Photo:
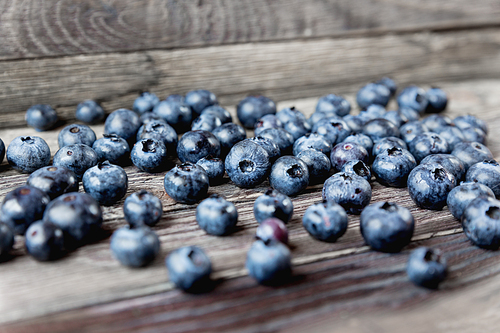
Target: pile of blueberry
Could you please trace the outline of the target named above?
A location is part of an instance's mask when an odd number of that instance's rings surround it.
[[[5,258],[13,245],[14,234],[24,235],[27,252],[40,261],[53,260],[94,239],[101,229],[102,219],[101,205],[113,205],[125,196],[128,186],[127,174],[122,167],[131,163],[144,172],[155,173],[167,171],[164,177],[165,192],[176,202],[196,205],[196,222],[209,235],[223,236],[235,231],[239,213],[234,204],[217,194],[207,197],[209,187],[223,184],[225,173],[237,187],[252,188],[268,179],[271,188],[255,200],[254,214],[258,224],[255,241],[247,253],[246,266],[250,275],[262,284],[282,283],[291,274],[292,266],[286,225],[293,215],[293,204],[289,197],[300,193],[310,184],[323,184],[322,201],[309,207],[302,218],[304,228],[314,239],[333,243],[347,231],[348,214],[360,214],[360,231],[366,243],[374,250],[393,253],[401,251],[412,239],[415,222],[410,210],[390,202],[370,203],[372,195],[372,174],[383,186],[406,187],[417,206],[437,211],[447,205],[454,217],[461,220],[466,235],[477,247],[498,248],[500,244],[500,202],[494,198],[500,195],[500,167],[484,144],[487,132],[486,123],[470,114],[452,119],[438,114],[446,108],[447,96],[441,89],[433,88],[426,91],[416,86],[408,86],[397,95],[398,110],[386,111],[386,106],[397,90],[395,82],[387,77],[360,88],[356,98],[361,113],[351,116],[351,104],[342,97],[331,94],[320,98],[313,114],[307,119],[302,112],[293,107],[277,110],[274,102],[265,96],[249,96],[237,105],[237,116],[242,126],[232,122],[232,115],[218,104],[216,96],[207,90],[194,90],[184,96],[171,95],[162,101],[152,93],[143,93],[134,101],[133,110],[118,109],[106,117],[103,137],[98,139],[92,129],[86,125],[73,124],[61,129],[58,139],[59,147],[50,165],[51,152],[45,141],[35,136],[16,137],[7,148],[7,160],[14,169],[30,175],[26,184],[7,194],[0,208],[0,253]],[[146,266],[159,254],[160,240],[152,228],[162,217],[162,202],[150,192],[142,190],[127,197],[122,207],[128,225],[115,231],[111,238],[111,252],[122,265],[134,267]],[[208,284],[212,268],[210,260],[201,248],[187,245],[174,251],[166,259],[170,280],[183,290],[196,290]],[[428,248],[420,248],[412,252],[408,262],[408,276],[416,284],[435,289],[446,276],[446,261],[439,251]],[[57,114],[49,105],[35,105],[26,112],[26,122],[40,132],[51,128],[57,123]],[[78,105],[75,118],[85,123],[93,124],[104,120],[105,112],[95,101],[85,101]],[[247,138],[246,129],[254,128],[255,137]],[[6,149],[0,139],[0,151],[2,160]],[[175,156],[181,161],[177,166],[170,163]],[[77,192],[81,180],[85,193]]]

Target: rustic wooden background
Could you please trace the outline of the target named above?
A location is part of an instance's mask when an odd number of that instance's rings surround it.
[[[65,121],[73,121],[75,106],[86,97],[101,101],[109,113],[117,107],[130,107],[139,90],[150,90],[163,97],[172,93],[183,93],[195,88],[210,88],[234,115],[234,104],[249,93],[261,92],[279,101],[279,108],[293,105],[310,115],[319,96],[325,93],[344,93],[350,100],[362,84],[387,74],[403,85],[410,83],[442,86],[450,95],[449,116],[472,113],[486,120],[492,130],[487,143],[497,159],[500,155],[500,140],[495,130],[500,124],[500,3],[496,1],[364,1],[265,1],[261,0],[225,1],[126,0],[122,1],[18,1],[0,0],[0,128],[0,136],[6,144],[20,134],[39,135],[48,141],[53,155],[57,149],[57,130],[39,133],[25,127],[24,111],[34,103],[51,103]],[[267,188],[267,182],[254,189],[241,190],[229,182],[209,190],[223,194],[238,207],[240,230],[225,238],[204,235],[194,220],[194,206],[176,204],[163,192],[163,174],[149,175],[129,166],[130,193],[146,187],[160,197],[164,205],[163,219],[155,228],[162,242],[162,253],[152,266],[134,270],[121,267],[110,255],[108,238],[78,250],[56,263],[38,263],[25,255],[22,237],[16,239],[15,258],[0,265],[0,331],[13,332],[117,331],[121,330],[178,332],[238,330],[242,331],[311,330],[335,329],[362,332],[398,330],[404,325],[407,332],[444,331],[470,332],[498,327],[500,257],[498,252],[477,249],[469,243],[449,211],[431,212],[416,208],[405,190],[386,188],[373,181],[374,201],[393,200],[412,210],[417,221],[413,242],[401,254],[393,255],[372,252],[362,243],[357,216],[350,216],[348,233],[334,245],[313,240],[301,227],[301,217],[307,206],[320,199],[321,185],[312,186],[294,199],[295,213],[289,227],[295,272],[293,281],[280,288],[259,287],[244,271],[244,259],[257,225],[252,214],[253,200]],[[213,260],[215,279],[220,282],[211,293],[189,296],[172,288],[162,261],[170,250],[188,243],[202,246]],[[411,285],[403,271],[410,250],[423,244],[443,249],[450,262],[450,276],[440,291],[432,292]],[[12,171],[4,162],[0,167],[0,199],[13,188],[25,182],[27,176]],[[104,209],[107,234],[124,224],[121,203]],[[99,137],[102,132],[102,124],[93,127]]]

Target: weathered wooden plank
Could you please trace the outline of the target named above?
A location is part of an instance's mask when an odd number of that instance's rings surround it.
[[[230,1],[202,0],[177,1],[173,0],[77,1],[52,0],[48,1],[21,1],[1,0],[0,4],[1,40],[0,59],[12,59],[152,49],[215,45],[248,42],[254,42],[343,35],[347,33],[370,33],[386,31],[443,29],[499,24],[500,6],[493,0],[473,2],[462,0],[451,3],[444,0],[430,2],[420,1],[414,3],[377,0],[350,1],[346,0],[313,1],[287,0],[272,1],[258,0]]]
[[[500,74],[500,29],[487,29],[475,31],[424,33],[341,39],[324,39],[275,43],[245,44],[192,49],[155,51],[120,54],[110,54],[0,62],[0,127],[24,126],[24,112],[31,104],[44,103],[56,106],[61,118],[68,120],[74,119],[75,106],[84,99],[91,98],[100,100],[109,111],[121,107],[130,107],[140,90],[148,89],[162,96],[173,93],[183,93],[196,88],[206,88],[216,92],[222,104],[234,104],[250,93],[263,93],[279,101],[316,96],[333,92],[340,93],[353,92],[368,81],[387,75],[394,77],[402,85],[413,83],[429,83],[479,78],[497,78]]]

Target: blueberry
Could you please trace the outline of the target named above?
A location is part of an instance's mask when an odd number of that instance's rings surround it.
[[[456,181],[453,174],[440,165],[435,163],[428,163],[426,164],[422,164],[414,168],[410,173],[407,184],[410,196],[417,206],[425,209],[436,210],[441,210],[446,204],[448,194],[455,186]]]
[[[467,127],[465,127],[461,129],[462,133],[464,137],[464,141],[473,142],[478,142],[484,144],[485,144],[486,140],[486,135],[484,131],[479,128],[471,126]]]
[[[373,83],[369,83],[363,87],[357,92],[356,99],[358,106],[363,109],[367,107],[372,104],[376,104],[381,105],[385,107],[388,103],[391,96],[391,91],[386,85],[382,84]]]
[[[141,190],[138,192],[133,193],[126,198],[123,207],[124,217],[131,227],[137,227],[142,225],[153,226],[157,224],[160,220],[163,212],[161,200],[151,193],[145,190]]]
[[[386,115],[386,110],[383,106],[375,104],[371,104],[365,109],[361,110],[358,116],[365,123],[371,120],[382,118]]]
[[[347,115],[343,117],[343,120],[351,130],[351,133],[361,133],[364,125],[367,122],[357,115],[355,116],[351,115]]]
[[[101,122],[105,116],[105,112],[101,106],[96,102],[92,100],[86,100],[78,104],[75,115],[76,119],[85,123],[90,124],[95,124]]]
[[[65,243],[63,231],[57,226],[50,222],[42,221],[40,220],[30,225],[26,232],[25,241],[26,250],[31,256],[40,261],[46,261],[58,259],[64,255],[65,251]]]
[[[275,160],[281,156],[281,153],[280,148],[277,143],[267,138],[259,136],[256,137],[254,137],[243,140],[243,144],[245,142],[252,142],[264,148],[267,152],[269,156],[269,161],[273,164]]]
[[[371,187],[368,181],[362,177],[351,173],[336,173],[325,181],[322,191],[323,200],[333,201],[339,204],[349,213],[356,214],[360,214],[363,208],[368,205],[371,199],[372,193]]]
[[[386,151],[386,150],[394,147],[395,148],[407,149],[407,145],[406,144],[402,139],[395,137],[387,137],[379,140],[375,142],[372,151],[372,156],[376,156],[381,153]]]
[[[140,120],[143,125],[150,122],[154,120],[166,122],[162,117],[152,112],[146,112],[142,114],[141,113]]]
[[[367,151],[369,155],[372,151],[373,147],[373,142],[370,137],[364,134],[360,133],[356,133],[349,136],[345,138],[343,142],[352,142],[356,143],[360,145],[367,150]]]
[[[399,128],[401,126],[409,121],[408,118],[398,111],[394,110],[392,110],[387,112],[386,112],[383,117],[385,119],[391,122]]]
[[[407,273],[410,280],[416,285],[431,289],[437,289],[438,285],[447,277],[447,264],[445,258],[442,256],[440,251],[425,247],[421,247],[414,250],[409,257],[407,267]]]
[[[476,142],[463,142],[455,145],[455,147],[451,153],[462,161],[466,170],[467,170],[474,164],[480,162],[484,160],[489,160],[494,158],[491,152],[487,147],[480,143]]]
[[[214,130],[216,128],[222,125],[222,122],[220,118],[216,115],[212,113],[202,113],[199,117],[194,120],[191,125],[191,131],[200,130],[208,131],[210,132]]]
[[[293,155],[297,156],[301,151],[309,149],[313,149],[323,153],[328,156],[330,155],[332,147],[329,141],[326,140],[324,136],[317,134],[311,134],[309,133],[297,139],[293,145]]]
[[[370,167],[366,165],[363,161],[356,160],[352,160],[344,164],[341,170],[340,171],[344,173],[353,173],[363,178],[368,181],[372,180],[371,179],[371,174]]]
[[[103,162],[100,162],[95,166],[87,170],[83,175],[82,182],[85,192],[92,196],[97,201],[101,204],[109,206],[115,203],[125,196],[128,186],[128,178],[126,172],[119,166],[111,164],[107,161]]]
[[[449,154],[433,154],[435,155],[430,155],[424,158],[419,164],[431,163],[435,163],[440,165],[453,174],[457,183],[464,178],[466,170],[462,161],[453,155]]]
[[[377,155],[372,165],[372,169],[375,176],[380,183],[387,186],[398,187],[405,187],[407,184],[407,180],[410,173],[417,165],[417,163],[413,155],[408,150],[394,147],[385,150],[385,151]]]
[[[444,111],[446,108],[448,100],[448,98],[446,94],[442,89],[438,88],[432,88],[428,90],[427,89],[426,95],[427,101],[428,99],[428,104],[426,108],[426,112],[429,113],[438,113]]]
[[[447,205],[451,213],[456,219],[461,220],[463,213],[465,209],[474,199],[482,196],[486,196],[494,198],[495,196],[492,190],[488,187],[480,183],[468,182],[462,182],[461,184],[450,191],[447,198]]]
[[[53,161],[53,165],[59,167],[64,167],[74,172],[76,176],[80,181],[83,176],[84,172],[98,163],[98,156],[96,152],[90,147],[86,145],[80,144],[71,145],[65,146],[59,149],[54,156]]]
[[[194,114],[198,115],[206,108],[212,105],[218,104],[216,96],[211,92],[207,90],[200,89],[198,90],[194,90],[187,93],[185,97],[184,102],[186,104],[190,107]]]
[[[307,165],[302,160],[297,157],[291,156],[282,156],[273,164],[269,178],[270,185],[275,189],[284,194],[290,196],[296,195],[304,190],[307,186],[309,182],[309,173]]]
[[[351,130],[345,121],[337,118],[326,118],[313,125],[312,132],[319,134],[323,136],[333,145],[342,141],[351,134]]]
[[[342,142],[333,147],[330,157],[331,163],[334,170],[339,171],[341,170],[343,165],[349,161],[354,160],[358,160],[368,163],[368,158],[369,156],[367,150],[362,146],[354,142]]]
[[[92,147],[96,153],[99,161],[103,161],[108,160],[110,163],[118,165],[123,166],[128,164],[130,160],[130,149],[128,144],[126,140],[114,134],[104,134],[103,137],[95,141]]]
[[[296,156],[300,159],[307,165],[309,173],[309,183],[312,184],[323,182],[327,177],[331,168],[331,164],[330,160],[326,155],[319,151],[312,149],[307,149],[302,151]]]
[[[384,252],[400,252],[403,247],[409,244],[414,230],[414,219],[410,211],[406,208],[390,202],[378,202],[366,207],[362,212],[360,216],[360,231],[366,243],[374,250]]]
[[[397,86],[394,80],[388,77],[383,77],[383,78],[375,82],[376,84],[380,84],[386,86],[390,91],[392,97],[395,93],[397,89]]]
[[[85,193],[72,192],[64,194],[53,200],[48,204],[43,215],[43,221],[50,222],[56,225],[65,233],[66,241],[71,247],[82,244],[83,241],[91,238],[94,234],[100,230],[102,222],[102,212],[98,202],[89,195]]]
[[[173,199],[178,202],[188,204],[194,204],[207,195],[209,184],[209,178],[204,169],[189,162],[184,163],[176,166],[166,173],[164,180],[164,187],[167,194]]]
[[[427,127],[429,131],[434,132],[438,132],[439,130],[452,124],[452,120],[448,117],[436,114],[432,114],[423,119],[422,120],[421,122]]]
[[[480,183],[487,186],[494,192],[495,196],[500,197],[500,167],[499,163],[494,160],[484,160],[483,162],[479,162],[471,166],[468,170],[466,174],[466,181]]]
[[[219,158],[211,157],[210,155],[199,160],[195,165],[202,167],[208,175],[209,179],[210,185],[217,185],[222,183],[225,172],[225,168],[224,161]]]
[[[285,130],[280,128],[270,128],[262,131],[259,136],[270,140],[274,142],[279,146],[281,155],[285,155],[291,153],[293,145],[295,140],[291,134]]]
[[[455,145],[461,142],[465,141],[465,137],[463,133],[462,134],[462,130],[457,127],[453,126],[444,126],[446,127],[441,127],[436,130],[436,134],[437,132],[442,138],[446,140],[449,146],[450,151],[454,150]]]
[[[129,145],[135,141],[137,132],[141,125],[141,121],[138,115],[134,112],[130,110],[126,109],[118,109],[110,114],[107,118],[105,122],[104,129],[104,134],[115,134],[121,137],[127,141]]]
[[[291,253],[287,246],[280,242],[276,241],[272,241],[267,244],[260,240],[256,240],[252,245],[247,254],[246,267],[249,272],[249,275],[255,279],[259,284],[277,284],[282,283],[288,279],[291,274]]]
[[[345,99],[343,97],[332,94],[327,95],[323,96],[318,100],[315,111],[318,112],[323,112],[327,113],[332,112],[338,116],[344,116],[350,113],[351,109],[350,103]]]
[[[12,249],[14,242],[14,234],[10,227],[6,224],[4,223],[0,223],[0,260],[5,260],[8,256],[9,253]]]
[[[93,130],[89,126],[85,125],[72,124],[65,127],[59,132],[58,139],[59,148],[69,145],[76,144],[83,144],[87,145],[91,147],[96,140],[96,136]]]
[[[334,242],[339,238],[345,234],[348,224],[348,218],[344,208],[332,201],[325,201],[322,203],[316,203],[307,208],[302,219],[303,225],[307,232],[316,239],[327,242]]]
[[[306,122],[306,118],[303,113],[294,107],[293,106],[289,108],[285,108],[276,113],[276,117],[281,121],[283,125],[294,120],[299,119]]]
[[[398,127],[388,120],[384,119],[377,118],[369,121],[364,125],[363,130],[363,134],[364,134],[371,138],[374,142],[386,137],[400,137],[400,132]]]
[[[411,121],[402,126],[401,125],[400,132],[401,138],[408,144],[417,136],[425,132],[429,132],[429,129],[422,122],[418,121]]]
[[[31,173],[40,168],[47,166],[50,162],[50,150],[48,145],[42,138],[34,136],[19,136],[12,140],[6,151],[7,161],[14,169],[23,173]]]
[[[413,85],[407,87],[398,95],[397,100],[398,104],[400,108],[407,107],[411,108],[421,113],[425,111],[427,107],[428,103],[427,94],[423,89]]]
[[[146,265],[153,261],[160,251],[160,242],[156,233],[146,226],[133,227],[129,226],[118,228],[112,235],[110,243],[110,248],[114,256],[122,265],[132,267],[141,267]]]
[[[222,124],[232,122],[232,117],[230,113],[225,109],[219,105],[212,105],[202,110],[200,116],[204,114],[209,114],[213,115],[217,117],[221,120]]]
[[[254,135],[257,136],[264,130],[268,128],[283,128],[283,123],[273,114],[268,114],[261,117],[263,118],[258,119],[254,126]]]
[[[190,107],[182,102],[178,101],[162,101],[153,109],[153,113],[159,116],[171,126],[178,132],[183,132],[189,129],[192,119],[192,112]]]
[[[25,114],[25,118],[27,125],[34,128],[38,131],[45,131],[50,129],[55,126],[58,120],[58,117],[56,112],[51,106],[43,104],[38,104],[30,107]]]
[[[221,146],[217,138],[211,133],[207,131],[203,131],[190,131],[185,133],[178,142],[177,149],[177,154],[181,162],[187,162],[196,163],[200,159],[209,155],[216,157],[220,157]]]
[[[319,121],[325,118],[333,118],[342,119],[346,118],[352,115],[348,115],[344,117],[337,116],[334,112],[325,112],[315,111],[307,120],[307,122],[312,126]]]
[[[417,135],[408,145],[409,150],[418,162],[422,160],[426,157],[432,154],[445,154],[449,152],[448,143],[436,133],[428,132],[424,132],[424,133]]]
[[[142,114],[146,112],[151,112],[156,105],[160,102],[159,98],[153,93],[149,92],[142,92],[139,97],[138,97],[134,100],[133,107],[133,111],[137,112],[138,114]]]
[[[260,196],[255,200],[253,210],[255,218],[257,222],[261,223],[265,220],[271,218],[276,218],[286,223],[290,220],[293,214],[293,204],[290,198],[286,195],[281,193],[276,190],[272,189],[268,189],[264,194]]]
[[[462,216],[462,225],[465,234],[473,244],[481,248],[496,249],[500,246],[500,201],[490,197],[479,197],[470,202],[470,203],[465,209]]]
[[[165,101],[171,101],[180,103],[184,103],[185,98],[181,95],[177,94],[170,94],[172,95],[168,95],[165,99]]]
[[[217,194],[213,194],[208,198],[202,201],[196,208],[196,219],[200,228],[210,235],[221,236],[226,235],[234,231],[238,220],[238,214],[235,205]]]
[[[210,275],[212,270],[212,266],[210,260],[203,250],[195,246],[186,246],[181,248],[177,249],[170,253],[166,259],[166,265],[169,275],[169,280],[175,284],[177,288],[187,291],[202,289],[206,287],[210,282]]]
[[[153,120],[141,126],[137,134],[137,141],[140,141],[142,139],[154,139],[163,142],[167,150],[167,154],[171,155],[175,154],[177,146],[178,140],[178,136],[175,130],[171,126],[166,123],[162,121]]]
[[[460,116],[456,117],[453,121],[453,124],[457,127],[461,129],[471,126],[481,129],[484,133],[488,134],[488,129],[485,121],[482,120],[472,115],[467,115],[465,116]]]
[[[37,170],[30,175],[26,184],[37,188],[44,192],[49,196],[51,200],[65,193],[78,191],[79,185],[76,175],[70,170],[64,167],[48,166]]]
[[[0,139],[0,164],[2,163],[5,156],[5,151],[6,153],[5,146],[4,142]]]
[[[293,119],[285,123],[284,124],[284,129],[292,135],[294,139],[294,141],[310,132],[311,130],[311,125],[307,122],[308,121],[303,119],[297,118],[298,119]]]
[[[246,139],[247,135],[243,127],[239,125],[232,123],[226,123],[217,128],[213,130],[213,134],[217,139],[220,143],[221,149],[221,156],[226,156],[229,151],[236,143]]]
[[[226,171],[231,180],[239,187],[249,188],[257,185],[263,182],[270,172],[271,164],[269,159],[269,155],[265,148],[251,141],[243,141],[236,144],[232,147],[225,160],[225,165]]]
[[[244,127],[249,128],[253,128],[257,120],[268,114],[276,114],[276,104],[270,99],[264,96],[250,96],[240,101],[237,107],[237,115],[240,122]]]
[[[407,118],[409,122],[414,121],[418,121],[420,117],[420,113],[412,108],[405,106],[403,106],[399,108],[398,111],[401,115]]]
[[[288,231],[285,225],[281,219],[271,217],[264,220],[259,225],[256,230],[256,239],[260,240],[263,242],[268,244],[274,241],[280,242],[284,244],[288,244]]]

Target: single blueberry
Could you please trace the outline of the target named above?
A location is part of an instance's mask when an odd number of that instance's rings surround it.
[[[376,156],[381,153],[386,151],[386,150],[394,147],[395,148],[407,149],[407,145],[402,139],[395,137],[387,137],[379,140],[375,142],[372,151],[372,156]]]
[[[398,95],[397,100],[398,104],[400,108],[407,107],[411,108],[421,113],[425,111],[427,107],[428,103],[427,94],[423,89],[413,85],[407,87]]]
[[[275,189],[284,194],[290,196],[296,195],[304,190],[309,185],[309,175],[308,166],[302,160],[297,157],[291,156],[282,156],[273,164],[269,178],[270,185]]]
[[[427,127],[429,131],[434,132],[439,132],[439,130],[452,124],[452,120],[449,117],[437,114],[432,114],[423,119],[422,120],[421,122]]]
[[[136,141],[136,134],[142,123],[138,115],[134,112],[130,110],[126,109],[119,109],[112,112],[107,118],[105,122],[104,129],[104,134],[115,134],[121,137],[127,141],[130,145]]]
[[[442,255],[440,251],[425,247],[421,247],[414,250],[409,257],[407,265],[407,273],[410,280],[416,285],[431,289],[437,289],[438,285],[447,277],[447,264],[445,259]]]
[[[316,239],[327,242],[334,242],[339,238],[345,234],[348,224],[348,217],[343,207],[332,201],[329,202],[325,201],[324,202],[311,205],[305,212],[302,221],[304,227],[309,234]]]
[[[186,204],[194,204],[207,195],[209,184],[209,177],[203,168],[188,162],[176,166],[166,173],[164,180],[164,187],[167,194],[175,201]]]
[[[25,118],[27,125],[34,128],[38,131],[45,131],[50,129],[54,127],[58,120],[58,117],[56,112],[51,106],[43,104],[38,104],[30,107],[25,114]]]
[[[220,157],[221,146],[217,138],[211,133],[207,131],[203,131],[190,131],[185,133],[178,142],[177,149],[177,153],[178,157],[181,162],[187,162],[196,163],[200,159],[209,155],[216,157]]]
[[[155,173],[163,171],[167,168],[168,151],[163,142],[159,140],[153,139],[143,139],[137,142],[136,142],[132,149],[131,156],[132,163],[139,169],[146,172],[151,173]]]
[[[208,198],[202,201],[196,208],[196,220],[201,229],[202,229],[207,233],[211,235],[220,236],[226,235],[234,231],[238,220],[238,213],[234,204],[226,200],[217,194],[213,194]]]
[[[270,217],[262,221],[257,228],[255,238],[262,241],[267,244],[276,241],[280,242],[284,244],[288,244],[288,231],[286,226],[283,221],[277,218]]]
[[[408,150],[394,147],[385,150],[385,151],[377,155],[372,165],[372,169],[375,176],[381,184],[394,187],[405,187],[407,184],[407,180],[410,173],[417,165],[417,163],[413,155]]]
[[[398,112],[407,119],[408,119],[409,122],[414,121],[418,121],[420,117],[420,113],[412,108],[405,106],[398,108]]]
[[[199,160],[195,165],[202,167],[208,175],[210,183],[210,186],[217,185],[222,183],[225,172],[225,166],[223,160],[215,157],[208,156]]]
[[[171,126],[178,132],[184,132],[189,129],[192,119],[192,113],[191,108],[187,105],[180,101],[162,101],[153,109],[153,113],[159,116]]]
[[[434,163],[440,165],[453,174],[458,185],[459,182],[464,178],[466,170],[462,161],[453,155],[449,154],[433,154],[435,155],[430,155],[424,158],[419,164]]]
[[[437,113],[441,112],[445,110],[447,105],[448,99],[447,95],[442,89],[438,88],[432,88],[428,90],[427,89],[426,95],[427,101],[428,99],[428,104],[426,108],[426,112],[429,113]]]
[[[455,145],[454,150],[450,153],[462,161],[466,171],[474,164],[480,162],[484,160],[490,160],[494,158],[490,150],[484,145],[480,143],[476,142],[463,142]]]
[[[195,115],[199,115],[204,109],[212,105],[218,104],[216,96],[211,92],[207,90],[199,89],[197,90],[193,90],[187,93],[184,99],[184,103],[188,105],[191,109]]]
[[[262,131],[259,136],[260,137],[266,138],[276,143],[279,147],[281,155],[286,155],[292,152],[292,148],[295,141],[293,137],[290,133],[283,129],[279,128],[269,128]]]
[[[217,117],[221,120],[222,124],[232,122],[232,117],[230,113],[224,108],[219,105],[212,105],[202,110],[200,116],[204,114],[209,114],[213,115]]]
[[[277,143],[267,138],[259,136],[255,137],[254,137],[243,140],[242,142],[252,142],[264,148],[267,152],[269,156],[269,161],[273,164],[275,160],[281,156],[281,153],[280,148]]]
[[[323,153],[327,156],[329,156],[331,152],[332,146],[328,140],[326,140],[324,136],[317,134],[313,134],[309,133],[297,139],[293,145],[293,155],[297,156],[301,151],[309,149],[313,149]]]
[[[353,142],[358,144],[365,148],[369,154],[372,152],[373,146],[373,142],[370,137],[364,134],[360,133],[355,133],[345,138],[343,142]]]
[[[400,131],[397,126],[388,120],[384,119],[377,118],[369,121],[364,125],[363,129],[363,133],[369,137],[375,142],[383,138],[388,137],[400,137]]]
[[[343,117],[343,120],[347,125],[350,129],[353,134],[357,133],[361,133],[364,125],[367,122],[358,116],[360,115],[353,116],[355,115],[347,115]]]
[[[345,163],[354,160],[358,160],[368,163],[368,159],[369,155],[366,149],[362,146],[354,142],[342,142],[333,147],[331,153],[330,158],[332,166],[336,171],[340,171]]]
[[[241,141],[232,147],[225,160],[225,165],[226,171],[231,180],[239,187],[249,188],[254,187],[263,182],[269,174],[271,168],[271,164],[267,150],[261,146],[251,141]]]
[[[429,129],[420,121],[411,121],[405,124],[406,125],[401,126],[400,131],[401,138],[408,144],[417,136],[425,132],[429,132]]]
[[[212,266],[210,260],[203,250],[195,246],[186,246],[175,250],[168,255],[165,261],[169,276],[169,280],[175,284],[177,288],[187,291],[193,291],[202,290],[208,286],[210,282],[210,275],[212,271]]]
[[[76,109],[75,115],[76,119],[85,123],[90,124],[96,124],[104,120],[105,112],[101,106],[96,102],[92,100],[86,100],[80,103],[79,103]]]
[[[167,154],[174,155],[177,147],[178,140],[178,136],[175,130],[171,126],[166,123],[162,121],[153,120],[141,126],[137,134],[137,141],[140,141],[142,139],[155,139],[163,142],[167,150]]]
[[[50,149],[46,142],[42,138],[34,136],[19,136],[12,140],[6,151],[7,162],[16,170],[23,173],[31,173],[38,169],[49,165],[51,156]]]
[[[151,193],[145,190],[141,190],[138,192],[133,193],[126,198],[123,207],[124,217],[131,227],[137,227],[141,225],[154,226],[160,221],[163,212],[161,200]]]
[[[261,117],[263,118],[258,119],[254,126],[254,135],[257,136],[264,130],[268,128],[283,128],[283,123],[277,118],[275,114],[268,114]]]
[[[82,182],[85,192],[92,196],[97,201],[101,204],[109,206],[115,203],[125,196],[128,186],[128,178],[126,172],[119,166],[111,164],[107,161],[103,162],[100,162],[95,166],[87,170],[83,175]]]
[[[325,181],[322,191],[322,200],[333,201],[339,204],[349,213],[356,214],[360,214],[363,208],[369,204],[372,194],[372,190],[369,182],[362,177],[351,173],[342,173],[342,172],[333,175]]]
[[[371,120],[382,118],[383,119],[386,114],[386,109],[381,105],[376,104],[372,104],[365,108],[367,109],[362,109],[359,114],[358,117],[363,120],[364,124]]]
[[[72,124],[65,127],[59,132],[58,138],[58,142],[59,148],[69,145],[78,144],[84,144],[92,147],[94,142],[96,141],[96,137],[95,133],[89,126],[85,125]]]
[[[408,118],[398,111],[394,110],[392,110],[387,112],[386,112],[383,117],[385,119],[391,122],[399,128],[400,127],[409,121]]]
[[[388,77],[384,77],[374,83],[379,84],[386,86],[390,91],[392,97],[393,96],[394,96],[397,89],[397,87],[396,82],[392,79]]]
[[[166,122],[162,117],[152,112],[146,112],[142,114],[141,113],[140,120],[143,125],[150,122],[154,120]]]
[[[319,121],[325,118],[332,118],[343,119],[347,117],[352,115],[348,115],[344,117],[337,116],[335,112],[325,112],[315,111],[307,120],[307,122],[312,126]]]
[[[200,130],[202,130],[210,132],[214,130],[216,128],[222,125],[222,121],[221,120],[218,116],[213,113],[202,113],[199,117],[194,120],[191,125],[191,131]]]
[[[435,163],[426,163],[416,167],[410,172],[407,183],[408,189],[410,196],[417,206],[425,209],[436,210],[441,210],[446,204],[448,194],[455,186],[456,180],[452,173],[440,165]]]
[[[285,108],[276,113],[276,117],[280,120],[283,125],[294,120],[299,119],[306,122],[306,118],[303,113],[294,107],[292,106],[293,107]]]
[[[14,242],[14,234],[10,227],[6,224],[4,223],[0,223],[0,260],[4,260],[9,257],[8,256],[10,251],[12,250]]]
[[[465,209],[474,199],[479,197],[484,196],[495,198],[495,195],[491,189],[485,185],[480,183],[470,182],[463,182],[450,191],[447,198],[447,205],[451,213],[456,219],[461,220],[463,213]]]
[[[284,129],[292,135],[294,139],[294,141],[303,136],[307,134],[311,131],[311,126],[306,120],[298,118],[296,118],[284,123]]]
[[[137,112],[138,114],[142,114],[146,112],[151,112],[156,105],[160,102],[159,98],[153,93],[149,92],[142,92],[139,97],[138,97],[134,100],[133,107],[133,111]]]
[[[469,239],[473,243],[478,247],[490,249],[497,249],[500,245],[500,201],[490,197],[479,197],[470,202],[470,203],[465,209],[462,216],[462,226],[465,234]]]
[[[465,178],[467,182],[473,182],[480,183],[489,187],[498,198],[500,195],[500,167],[499,163],[494,160],[484,160],[484,161],[473,164],[467,171]]]
[[[388,103],[391,96],[391,91],[387,86],[383,84],[373,83],[369,83],[363,87],[357,92],[356,99],[357,103],[362,110],[372,104],[376,104],[381,105],[385,107]]]
[[[415,158],[419,163],[426,157],[433,154],[445,154],[449,153],[448,143],[436,133],[428,132],[424,132],[424,133],[417,135],[408,145],[409,150]]]
[[[59,167],[64,167],[74,172],[78,179],[81,180],[86,170],[94,166],[98,163],[98,156],[96,152],[90,147],[86,145],[80,144],[76,144],[65,146],[59,149],[54,156],[53,161],[53,165]]]
[[[51,200],[65,193],[72,192],[77,192],[79,188],[78,180],[75,174],[70,170],[64,167],[48,166],[37,170],[30,175],[27,180],[27,185],[35,187],[43,191],[49,196]]]
[[[242,126],[232,123],[226,123],[214,129],[212,133],[217,139],[220,143],[221,149],[221,156],[226,156],[232,147],[237,143],[247,138],[246,132]]]
[[[351,109],[350,103],[343,97],[332,94],[327,95],[323,96],[318,100],[315,111],[320,112],[328,113],[333,112],[335,115],[343,117],[350,113]]]
[[[268,114],[276,114],[276,104],[270,99],[264,96],[249,96],[244,99],[238,103],[237,110],[237,115],[240,122],[244,127],[249,128],[253,128],[257,120]]]
[[[141,267],[146,265],[153,261],[160,251],[160,242],[156,233],[148,227],[143,225],[138,227],[125,226],[118,229],[112,235],[110,243],[110,248],[114,256],[122,265],[132,267]]]
[[[471,126],[481,129],[484,133],[488,134],[488,128],[486,122],[472,115],[467,115],[465,116],[458,116],[453,120],[453,124],[457,127],[461,129]]]
[[[92,147],[96,153],[99,161],[103,161],[108,160],[110,163],[122,166],[129,164],[130,160],[130,150],[129,145],[126,140],[114,134],[104,134],[103,137],[95,141]]]
[[[344,173],[353,173],[369,181],[371,180],[371,172],[370,167],[366,165],[363,161],[355,160],[353,160],[348,162],[343,165],[341,170],[340,171]]]
[[[333,117],[335,118],[325,118],[313,125],[312,132],[319,134],[323,136],[333,145],[342,141],[351,134],[351,130],[345,121],[341,119]]]
[[[255,218],[257,222],[261,223],[265,220],[271,218],[277,218],[285,223],[289,222],[293,214],[293,204],[290,198],[286,195],[281,193],[274,189],[268,189],[264,194],[260,196],[255,200],[253,210]]]
[[[291,274],[291,253],[287,246],[280,242],[276,241],[270,241],[267,244],[260,240],[256,240],[252,245],[247,254],[246,264],[245,264],[250,276],[254,278],[259,284],[281,284],[287,280]]]
[[[462,130],[455,126],[444,126],[446,127],[441,127],[436,130],[436,134],[437,132],[442,138],[446,140],[449,146],[449,150],[452,151],[455,147],[455,145],[461,142],[465,142],[465,137],[463,133],[462,134]]]
[[[467,127],[461,128],[462,133],[464,137],[464,141],[473,142],[478,142],[484,144],[486,143],[486,133],[482,130],[479,128],[472,126]]]
[[[312,149],[305,149],[295,156],[300,159],[307,165],[309,172],[309,183],[312,184],[322,183],[328,176],[331,168],[331,164],[330,160],[326,155],[319,151]]]
[[[165,101],[172,101],[182,103],[184,103],[184,99],[185,100],[183,96],[178,94],[170,94],[172,95],[168,95],[165,99]]]
[[[65,251],[65,243],[63,231],[57,226],[50,222],[42,221],[40,220],[30,225],[26,232],[25,241],[26,250],[31,256],[40,261],[46,261],[58,259],[64,255]]]

